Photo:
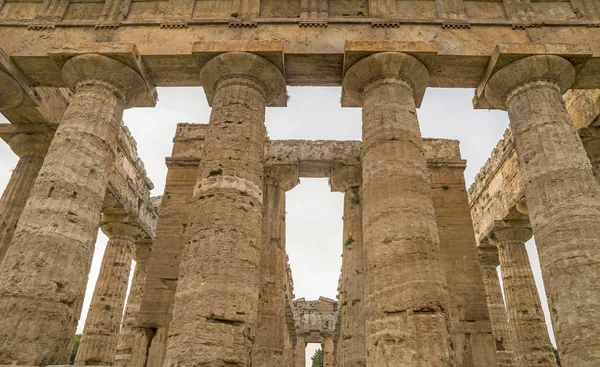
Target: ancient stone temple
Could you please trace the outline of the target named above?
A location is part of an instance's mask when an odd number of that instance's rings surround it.
[[[0,136],[20,158],[0,199],[0,365],[43,366],[67,364],[81,312],[98,230],[109,237],[75,363],[79,365],[145,367],[229,366],[304,367],[306,343],[321,343],[326,367],[389,366],[432,367],[557,366],[525,242],[535,237],[555,337],[564,367],[596,367],[600,365],[600,103],[600,3],[596,0],[545,1],[419,0],[77,0],[0,1],[0,111],[10,123],[0,124]],[[339,238],[342,260],[338,299],[296,300],[286,249],[286,194],[304,178],[329,178],[331,190],[344,194],[343,238]],[[428,88],[474,88],[473,108],[507,110],[511,126],[468,191],[463,173],[466,166],[457,141],[422,137],[417,111]],[[212,109],[209,122],[178,124],[162,198],[150,198],[153,186],[137,153],[135,140],[123,124],[123,112],[129,108],[156,106],[158,87],[201,86]],[[266,108],[287,106],[287,86],[341,86],[341,107],[362,109],[362,141],[271,140],[265,129]],[[125,302],[132,261],[137,262],[130,292]]]

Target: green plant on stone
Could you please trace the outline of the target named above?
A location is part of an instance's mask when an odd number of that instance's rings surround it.
[[[345,246],[349,246],[350,245],[354,242],[355,242],[351,235],[349,235],[345,241],[345,243],[344,241]]]

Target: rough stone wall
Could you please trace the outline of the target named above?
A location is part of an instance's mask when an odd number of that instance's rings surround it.
[[[308,343],[323,343],[326,338],[333,338],[336,326],[336,322],[338,317],[338,305],[336,301],[321,296],[319,300],[307,301],[303,298],[294,300],[294,319],[296,327],[296,334]]]

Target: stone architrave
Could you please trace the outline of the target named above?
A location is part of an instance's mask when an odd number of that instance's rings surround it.
[[[140,308],[145,280],[147,272],[147,261],[151,254],[152,240],[141,240],[136,243],[133,258],[136,262],[135,271],[130,290],[123,320],[119,334],[115,359],[113,366],[126,367],[145,367],[146,363],[148,350],[151,339],[151,335],[149,335],[149,330],[138,326],[137,317]]]
[[[250,367],[257,318],[259,266],[262,240],[264,150],[266,138],[265,107],[286,94],[283,73],[275,64],[260,56],[244,52],[227,52],[214,57],[202,67],[200,78],[212,108],[209,127],[194,193],[190,219],[182,253],[172,320],[169,327],[166,361],[166,365],[212,365],[231,364]]]
[[[115,358],[119,333],[124,307],[132,260],[132,254],[135,242],[139,239],[143,232],[138,226],[129,223],[105,221],[101,225],[101,229],[109,239],[104,254],[98,277],[75,361],[76,365],[113,365]]]
[[[600,284],[600,203],[600,187],[593,175],[591,165],[579,136],[566,109],[562,94],[573,85],[576,73],[573,65],[565,58],[553,55],[534,55],[515,61],[500,69],[488,80],[485,90],[486,99],[496,108],[506,110],[509,114],[511,130],[522,176],[530,221],[536,240],[548,301],[559,351],[564,365],[569,366],[588,367],[600,365]]]
[[[483,278],[492,330],[496,345],[496,354],[498,367],[514,367],[515,363],[513,349],[513,339],[508,325],[508,321],[497,269],[499,262],[498,252],[496,247],[491,246],[487,247],[479,247],[479,254],[480,262],[483,272]]]
[[[4,191],[0,200],[0,262],[1,262],[9,248],[20,216],[24,208],[39,171],[42,165],[50,143],[51,139],[48,135],[43,133],[37,134],[30,134],[23,133],[12,136],[8,142],[12,150],[19,156],[19,160]]]
[[[373,367],[394,364],[406,366],[453,366],[454,362],[447,311],[448,294],[444,269],[440,260],[440,247],[428,171],[416,110],[416,97],[421,97],[429,82],[429,72],[423,63],[413,56],[399,52],[380,52],[359,60],[345,74],[343,85],[345,91],[354,104],[363,106],[363,163],[362,167],[363,239],[365,246],[365,303],[367,366]]]
[[[531,238],[532,232],[530,228],[518,224],[514,225],[509,224],[495,227],[492,236],[492,241],[497,246],[503,282],[507,313],[510,327],[514,340],[513,347],[516,366],[521,367],[537,366],[556,367],[557,363],[552,348],[539,297],[529,259],[524,243]]]
[[[259,265],[259,297],[256,333],[253,349],[252,366],[267,367],[284,365],[284,347],[287,330],[285,315],[286,307],[286,285],[287,259],[285,249],[285,220],[286,212],[285,208],[286,192],[299,183],[298,166],[294,165],[286,166],[271,166],[265,169],[263,195],[262,244]]]
[[[71,58],[63,65],[62,74],[65,81],[75,92],[57,130],[18,223],[11,245],[0,267],[0,338],[0,364],[44,365],[66,362],[72,346],[71,342],[80,313],[110,171],[112,167],[124,108],[131,106],[131,101],[146,91],[146,81],[133,69],[114,59],[96,54],[82,54]]]
[[[365,336],[364,293],[364,258],[362,226],[362,215],[360,185],[362,180],[362,171],[359,165],[334,168],[330,179],[332,191],[340,191],[344,193],[343,239],[342,258],[342,272],[340,282],[340,304],[339,308],[341,325],[340,326],[340,340],[337,347],[336,360],[340,367],[352,367],[365,366],[366,351]]]

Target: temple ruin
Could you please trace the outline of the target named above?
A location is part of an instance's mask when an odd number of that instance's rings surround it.
[[[600,3],[596,0],[547,1],[543,0],[135,0],[0,0],[0,111],[10,123],[0,125],[0,136],[20,158],[0,199],[0,366],[47,366],[67,363],[79,321],[98,230],[110,237],[75,361],[77,365],[144,367],[227,366],[304,367],[306,343],[321,343],[326,367],[440,366],[501,367],[557,366],[524,242],[535,236],[554,332],[563,367],[596,367],[600,365],[600,111]],[[342,260],[337,299],[297,300],[285,242],[286,194],[304,177],[329,179],[331,191],[344,193]],[[466,165],[456,140],[422,138],[417,113],[427,88],[474,88],[473,108],[507,110],[511,125],[468,191],[463,174]],[[149,196],[153,187],[122,118],[124,109],[156,106],[158,87],[201,86],[212,109],[209,121],[178,124],[163,194],[158,198]],[[287,106],[287,86],[341,86],[341,107],[362,108],[362,141],[272,140],[265,134],[265,108]],[[137,264],[127,303],[125,299],[132,259]]]

